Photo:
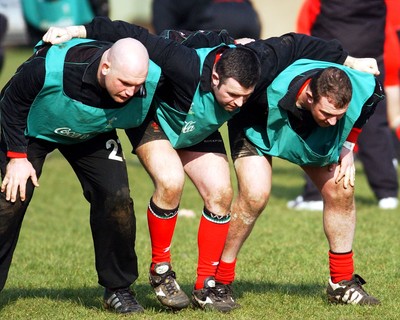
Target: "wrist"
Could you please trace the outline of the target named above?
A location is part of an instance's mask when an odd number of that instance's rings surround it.
[[[68,33],[69,34],[70,34],[72,38],[86,38],[86,30],[84,26],[82,25],[78,26],[70,26],[66,28]]]
[[[343,65],[348,67],[350,68],[354,68],[355,60],[355,58],[349,55],[348,55],[346,59],[345,60]]]
[[[27,154],[22,152],[7,151],[7,157],[10,158],[27,158]]]
[[[353,151],[354,147],[355,147],[355,143],[349,141],[345,141],[343,144],[343,147],[347,148],[348,150]]]

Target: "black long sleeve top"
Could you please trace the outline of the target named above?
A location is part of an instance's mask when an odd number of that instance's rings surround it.
[[[2,90],[0,103],[2,136],[7,145],[8,153],[9,157],[20,157],[26,155],[28,142],[28,138],[23,134],[27,125],[27,119],[30,108],[36,97],[43,87],[45,79],[45,60],[49,45],[40,49],[18,68],[16,73],[9,81]],[[109,42],[96,41],[96,46],[91,47],[78,45],[70,49],[67,54],[64,64],[64,85],[65,94],[74,99],[90,106],[102,108],[118,108],[123,105],[116,102],[110,97],[106,89],[102,88],[97,80],[97,72],[102,54],[113,44]]]

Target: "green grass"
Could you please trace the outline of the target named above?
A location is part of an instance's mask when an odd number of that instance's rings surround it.
[[[399,255],[400,249],[398,231],[400,227],[399,211],[380,211],[358,163],[356,199],[358,211],[358,222],[354,246],[356,271],[367,280],[366,290],[382,299],[382,305],[377,307],[332,306],[327,303],[324,294],[328,276],[328,247],[322,228],[322,215],[316,212],[294,212],[286,209],[286,203],[300,192],[303,183],[301,169],[278,159],[274,160],[273,190],[269,205],[258,221],[254,230],[239,256],[237,268],[237,280],[234,285],[235,293],[242,308],[234,311],[228,315],[189,309],[176,313],[170,313],[160,306],[147,282],[147,272],[151,254],[146,219],[146,208],[153,189],[152,183],[136,158],[131,154],[125,135],[121,133],[127,159],[132,192],[137,219],[137,246],[140,276],[133,287],[140,302],[146,309],[145,314],[128,317],[138,319],[254,319],[398,319],[400,312]],[[101,298],[103,291],[97,284],[91,235],[89,227],[89,208],[83,197],[79,183],[67,163],[57,151],[47,159],[40,183],[26,215],[6,286],[0,294],[0,319],[53,319],[120,319],[120,316],[107,312],[102,308]],[[193,185],[188,181],[185,187],[181,207],[197,211],[195,218],[178,218],[172,249],[174,266],[183,289],[189,294],[194,283],[197,257],[197,230],[202,203]],[[28,51],[15,48],[7,51],[5,68],[0,80],[1,87],[17,66],[28,56]]]

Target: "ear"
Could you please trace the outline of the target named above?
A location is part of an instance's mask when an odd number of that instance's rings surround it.
[[[101,73],[103,76],[107,75],[110,71],[110,66],[108,62],[104,62],[101,66]]]
[[[313,104],[314,99],[311,91],[310,90],[306,90],[306,92],[307,102],[311,104],[312,102]]]
[[[216,87],[218,86],[220,81],[218,73],[215,71],[215,67],[213,68],[212,77],[212,86]]]

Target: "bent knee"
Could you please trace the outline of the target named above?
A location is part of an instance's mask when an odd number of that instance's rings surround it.
[[[233,191],[232,186],[228,185],[221,188],[211,188],[205,192],[201,192],[204,203],[206,208],[212,212],[219,215],[225,215],[229,213],[231,205],[233,198]]]
[[[170,180],[158,181],[155,185],[155,194],[157,194],[167,201],[169,200],[167,199],[173,199],[180,198],[183,191],[184,182],[174,180]]]
[[[236,201],[239,207],[243,208],[244,211],[248,212],[252,212],[256,215],[259,215],[263,211],[267,204],[269,200],[270,194],[267,190],[251,190],[247,192],[239,192],[238,196]]]
[[[128,187],[124,187],[116,190],[109,190],[104,194],[102,198],[104,202],[106,207],[110,208],[131,206],[133,202],[133,201],[130,195],[130,191]]]
[[[325,188],[321,191],[322,198],[324,199],[325,204],[336,203],[341,204],[350,203],[353,201],[354,197],[354,188],[352,187],[344,188],[342,184],[338,183],[339,184],[332,184]]]

